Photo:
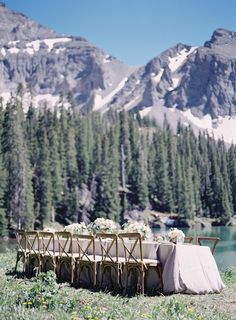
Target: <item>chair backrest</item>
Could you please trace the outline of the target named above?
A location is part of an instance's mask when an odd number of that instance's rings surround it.
[[[218,242],[219,242],[220,238],[216,237],[199,236],[197,236],[196,241],[197,244],[200,245],[208,245],[210,248],[213,255],[215,250],[215,249]]]
[[[49,256],[53,256],[55,252],[55,240],[54,233],[52,232],[40,231],[39,234],[39,245],[40,251],[44,254],[48,255]]]
[[[25,231],[26,244],[26,248],[29,252],[29,254],[38,254],[39,252],[39,241],[38,232],[36,231]]]
[[[100,245],[101,255],[102,261],[107,261],[114,262],[112,263],[118,262],[118,237],[116,234],[102,233],[98,233],[97,232],[96,237],[99,241]]]
[[[122,242],[123,247],[124,251],[125,261],[128,262],[132,261],[133,262],[140,262],[140,260],[143,261],[142,241],[142,237],[140,233],[121,233],[118,235]]]
[[[25,251],[26,249],[26,238],[25,231],[23,230],[16,230],[15,233],[17,243],[17,247],[18,251]]]
[[[70,232],[62,231],[58,231],[54,233],[55,243],[55,250],[59,255],[59,257],[65,256],[67,257],[71,257],[72,245],[72,235]]]
[[[72,255],[75,253],[79,255],[78,259],[89,261],[95,260],[95,239],[93,235],[74,234],[73,237],[72,251]]]
[[[190,236],[185,236],[184,241],[184,243],[193,243],[194,237]]]

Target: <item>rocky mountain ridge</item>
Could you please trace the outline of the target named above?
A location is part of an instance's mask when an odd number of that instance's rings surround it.
[[[85,112],[92,110],[95,104],[95,97],[94,93],[97,91],[102,92],[102,97],[108,95],[117,88],[124,78],[128,77],[133,68],[125,65],[113,57],[107,54],[81,37],[63,36],[32,21],[23,15],[10,10],[3,4],[0,5],[0,33],[1,37],[0,46],[0,93],[6,102],[9,98],[11,93],[15,93],[19,84],[22,84],[26,91],[25,96],[26,104],[30,94],[34,100],[35,105],[47,103],[51,107],[58,101],[61,93],[66,96],[69,92],[73,98],[75,105]]]
[[[110,109],[124,110],[138,112],[143,116],[154,117],[161,124],[166,116],[173,129],[179,120],[186,126],[190,124],[194,130],[206,130],[218,138],[223,137],[227,142],[236,141],[233,133],[236,123],[236,32],[222,29],[215,30],[210,40],[200,47],[193,47],[179,43],[175,46],[165,51],[140,68],[129,67],[90,43],[86,39],[79,37],[63,36],[52,30],[44,27],[21,14],[8,9],[4,4],[0,2],[0,94],[5,102],[9,99],[11,93],[16,93],[18,85],[22,84],[25,89],[24,98],[25,105],[29,104],[29,100],[33,99],[34,105],[39,107],[46,103],[49,107],[55,105],[59,100],[62,93],[65,97],[69,95],[76,107],[82,112],[86,113],[92,110],[104,112]]]

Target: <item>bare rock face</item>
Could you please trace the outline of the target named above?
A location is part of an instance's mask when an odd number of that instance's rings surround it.
[[[191,108],[193,113],[200,116],[207,114],[211,114],[212,118],[216,118],[219,116],[235,115],[236,111],[236,81],[236,33],[230,31],[219,29],[214,32],[210,41],[206,42],[204,46],[197,49],[194,55],[193,55],[188,59],[183,67],[184,73],[179,87],[168,95],[166,101],[166,105],[169,106],[176,104],[178,108],[182,109]]]
[[[61,94],[66,95],[70,92],[77,107],[87,112],[93,108],[98,91],[100,100],[96,107],[99,109],[102,99],[116,88],[121,81],[130,74],[133,69],[125,65],[80,37],[63,36],[32,21],[22,14],[10,10],[2,4],[0,6],[0,92],[3,96],[11,92],[15,93],[18,85],[20,83],[31,92],[38,102],[40,98],[51,97],[52,101]]]

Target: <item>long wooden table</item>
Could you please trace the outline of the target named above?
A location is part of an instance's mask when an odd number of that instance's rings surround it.
[[[189,244],[158,243],[153,241],[142,241],[143,251],[143,258],[158,259],[161,263],[163,272],[162,274],[164,290],[165,294],[185,292],[184,293],[200,294],[209,293],[220,293],[225,287],[219,273],[217,265],[209,247]],[[147,289],[152,290],[160,288],[160,281],[156,272],[150,267],[146,277],[146,285]],[[99,240],[95,241],[97,255],[101,254]],[[121,243],[119,243],[119,256],[123,257],[123,252]],[[76,246],[73,242],[73,252],[76,252]],[[82,278],[85,282],[88,278],[86,274]],[[67,268],[65,267],[64,272],[67,273]],[[105,280],[105,285],[109,285]],[[121,278],[124,279],[124,274]]]

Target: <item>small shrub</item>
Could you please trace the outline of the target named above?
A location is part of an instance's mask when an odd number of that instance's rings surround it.
[[[226,283],[230,283],[235,284],[236,282],[236,268],[234,267],[228,267],[224,273],[224,280]]]
[[[177,299],[173,298],[168,302],[164,302],[158,306],[154,307],[152,314],[152,318],[150,319],[161,319],[182,320],[180,319],[189,320],[203,320],[203,318],[198,314],[197,313],[193,307],[190,307],[183,302],[177,300]]]
[[[50,271],[46,273],[41,273],[37,276],[35,280],[35,284],[33,286],[29,291],[25,291],[21,292],[20,293],[18,297],[18,304],[20,304],[30,308],[38,308],[42,307],[48,310],[54,309],[56,305],[56,295],[58,292],[58,286],[56,282],[56,278],[55,274],[51,271]]]

